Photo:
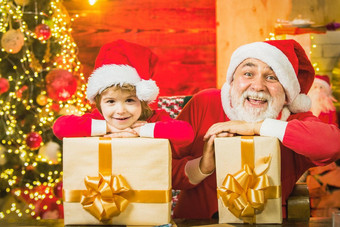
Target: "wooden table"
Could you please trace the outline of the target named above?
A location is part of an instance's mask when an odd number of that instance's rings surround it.
[[[25,227],[41,226],[50,227],[63,227],[64,223],[62,219],[54,220],[52,219],[48,220],[19,219],[15,220],[0,220],[0,227],[14,227],[18,226]],[[304,222],[284,221],[282,225],[266,224],[267,225],[261,224],[253,225],[251,226],[268,227],[278,227],[282,226],[289,227],[287,226],[308,227],[327,227],[331,226],[331,218],[311,218],[308,222]],[[176,226],[181,227],[197,226],[206,227],[233,227],[248,226],[250,225],[236,224],[218,224],[218,219],[202,220],[186,220],[178,219],[173,221],[177,224],[171,225],[174,227]],[[74,225],[71,227],[86,227],[86,225]],[[95,225],[89,225],[89,227],[93,227]]]

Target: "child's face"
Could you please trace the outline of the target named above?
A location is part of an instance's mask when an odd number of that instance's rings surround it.
[[[100,105],[102,113],[107,123],[112,126],[120,130],[125,129],[129,127],[138,120],[141,115],[142,109],[141,102],[136,96],[133,92],[112,87],[102,92],[100,101]]]

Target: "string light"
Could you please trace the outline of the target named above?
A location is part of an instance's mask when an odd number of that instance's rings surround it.
[[[314,35],[310,35],[311,42],[311,46],[310,55],[311,56],[313,52],[313,49],[316,49],[318,46],[317,45],[313,43],[314,37],[315,39]],[[265,40],[274,40],[278,39],[278,38],[275,33],[269,33],[269,37],[265,38]],[[320,71],[320,68],[318,63],[316,62],[312,62],[312,65],[316,73]],[[280,37],[282,37],[281,35]]]
[[[24,45],[21,52],[16,55],[21,58],[16,61],[11,60],[3,47],[0,53],[0,62],[9,62],[11,66],[10,73],[7,78],[13,89],[8,92],[6,99],[0,99],[0,110],[1,130],[4,129],[4,134],[1,138],[0,146],[7,148],[0,158],[3,158],[8,155],[23,163],[21,168],[14,167],[1,169],[0,180],[8,182],[5,191],[19,197],[26,196],[30,202],[24,209],[17,203],[12,203],[10,208],[0,211],[0,219],[6,218],[6,216],[14,214],[19,217],[26,215],[41,219],[32,201],[54,198],[53,190],[57,183],[61,182],[63,174],[61,167],[61,152],[56,159],[59,164],[55,169],[40,173],[36,180],[19,185],[18,184],[31,170],[43,165],[53,166],[53,162],[47,158],[37,154],[37,150],[30,148],[26,142],[27,136],[27,129],[23,130],[23,125],[28,125],[29,130],[37,132],[43,139],[41,146],[46,145],[52,138],[51,127],[59,114],[58,110],[53,110],[53,106],[57,105],[61,109],[65,107],[66,111],[80,115],[92,108],[84,100],[84,93],[86,89],[85,78],[81,72],[81,64],[76,55],[77,51],[77,46],[70,34],[72,30],[70,26],[74,18],[70,18],[62,5],[62,0],[51,0],[46,10],[39,12],[24,11],[30,7],[16,6],[12,0],[0,0],[0,32],[4,34],[11,29],[14,23],[18,25],[17,29],[24,35]],[[69,71],[80,81],[78,90],[69,100],[56,102],[48,97],[45,105],[39,107],[34,95],[34,89],[44,83],[44,76],[50,71],[57,68]],[[38,21],[42,17],[42,22],[48,24],[51,32],[51,39],[54,43],[49,40],[38,39],[37,35],[25,20],[30,16]],[[34,40],[38,40],[43,45],[57,45],[61,49],[47,51],[43,59],[37,59],[34,50],[31,46]],[[19,107],[24,109],[32,115],[29,121],[36,119],[32,122],[25,122],[19,115]],[[55,204],[62,205],[62,200],[58,197]],[[43,205],[42,209],[48,210],[50,205]],[[46,91],[42,91],[41,95],[47,96]],[[40,192],[36,187],[45,187]]]
[[[89,0],[89,3],[91,6],[95,4],[96,2],[96,0]]]

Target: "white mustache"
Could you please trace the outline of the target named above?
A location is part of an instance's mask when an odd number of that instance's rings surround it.
[[[271,97],[270,95],[264,92],[247,91],[246,91],[242,94],[242,98],[245,99],[249,98],[257,100],[266,101],[270,102],[272,98]]]

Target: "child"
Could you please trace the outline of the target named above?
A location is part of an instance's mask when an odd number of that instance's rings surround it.
[[[88,81],[87,92],[87,97],[91,103],[95,103],[97,108],[91,113],[87,113],[82,116],[66,115],[59,117],[53,125],[54,134],[60,139],[67,137],[80,137],[99,136],[122,137],[138,137],[165,138],[170,140],[173,145],[183,145],[190,144],[194,137],[192,128],[188,122],[172,119],[163,109],[153,110],[148,105],[158,97],[159,89],[155,82],[151,79],[154,72],[155,65],[158,59],[148,48],[121,40],[106,44],[102,47],[97,57],[95,64],[95,69]]]

